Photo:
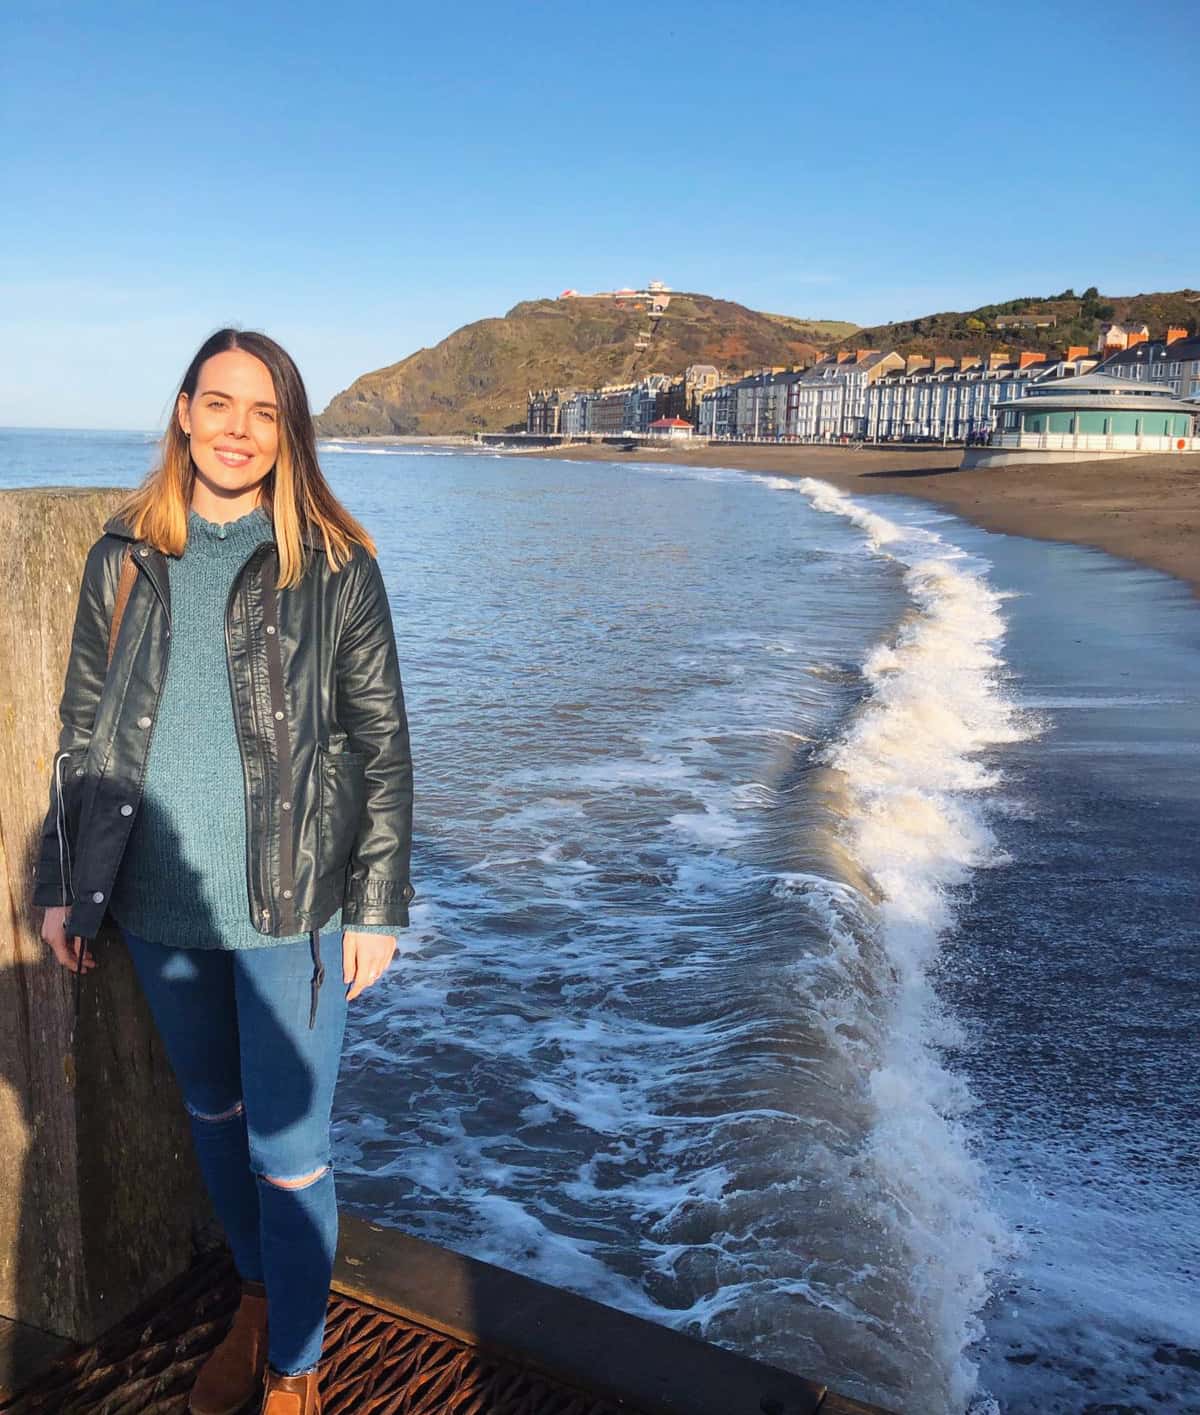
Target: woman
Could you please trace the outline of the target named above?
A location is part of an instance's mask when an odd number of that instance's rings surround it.
[[[62,725],[33,898],[46,907],[41,935],[59,960],[81,975],[98,965],[89,944],[110,912],[127,946],[182,1092],[201,1169],[242,1278],[242,1297],[232,1328],[198,1373],[188,1407],[197,1415],[229,1415],[261,1395],[263,1415],[317,1415],[318,1367],[338,1227],[329,1128],[348,1002],[380,978],[408,921],[412,794],[408,731],[391,616],[372,539],[334,496],[320,471],[305,387],[288,353],[263,334],[222,329],[203,344],[183,377],[158,466],[108,521],[86,560],[60,711]],[[321,988],[325,972],[339,967],[346,990]]]

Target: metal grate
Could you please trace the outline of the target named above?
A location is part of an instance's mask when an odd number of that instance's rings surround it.
[[[460,1341],[334,1292],[330,1297],[321,1371],[322,1402],[326,1415],[557,1415],[637,1415],[624,1405],[619,1407],[550,1380],[517,1362],[487,1354]],[[187,1396],[201,1363],[226,1332],[239,1298],[238,1282],[227,1253],[220,1250],[200,1256],[186,1272],[88,1347],[74,1348],[14,1397],[0,1403],[2,1415],[186,1415]]]

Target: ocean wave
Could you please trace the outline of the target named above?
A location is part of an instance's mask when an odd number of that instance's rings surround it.
[[[929,973],[955,920],[955,892],[974,871],[1007,863],[988,822],[987,794],[1000,782],[999,770],[980,759],[988,749],[1037,735],[1043,725],[1006,691],[1000,647],[1005,633],[1001,594],[987,583],[987,565],[927,529],[900,526],[817,479],[773,480],[774,485],[805,494],[817,510],[844,517],[865,532],[867,550],[898,561],[912,607],[890,642],[877,645],[862,667],[870,692],[845,732],[821,751],[841,793],[842,840],[873,886],[877,940],[888,969],[888,1012],[868,1086],[875,1116],[862,1155],[872,1188],[862,1198],[907,1252],[914,1314],[925,1330],[931,1358],[945,1374],[946,1409],[963,1410],[976,1395],[978,1367],[967,1353],[982,1334],[981,1313],[998,1270],[1017,1241],[987,1202],[985,1171],[975,1154],[966,1118],[977,1103],[964,1080],[942,1064],[940,1050],[962,1042],[959,1027],[937,998]],[[824,897],[822,907],[846,902]]]
[[[469,449],[463,447],[447,447],[436,445],[413,444],[401,446],[370,446],[347,441],[318,439],[319,450],[340,455],[352,455],[418,457],[452,456]]]

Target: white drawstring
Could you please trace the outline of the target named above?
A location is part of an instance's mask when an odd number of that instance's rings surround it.
[[[54,770],[56,793],[56,830],[59,849],[60,877],[64,910],[67,906],[67,892],[69,888],[73,899],[74,893],[70,846],[65,827],[65,813],[63,797],[62,764],[70,753],[64,752],[56,756]],[[83,945],[81,944],[75,970],[76,976],[74,991],[75,995],[74,1017],[77,1025],[80,1010]]]
[[[64,752],[57,755],[55,761],[56,803],[56,828],[59,848],[60,866],[60,880],[63,892],[63,906],[66,907],[66,892],[69,887],[73,898],[73,879],[71,875],[70,847],[64,826],[64,808],[63,804],[62,765],[69,754]]]

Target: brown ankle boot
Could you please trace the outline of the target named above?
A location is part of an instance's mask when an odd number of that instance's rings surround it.
[[[260,1415],[321,1415],[322,1408],[318,1386],[318,1370],[290,1376],[280,1375],[268,1366],[265,1373],[264,1397]]]
[[[194,1415],[235,1415],[261,1394],[267,1359],[268,1306],[265,1285],[244,1280],[240,1303],[229,1331],[200,1368],[189,1397],[188,1410]]]

